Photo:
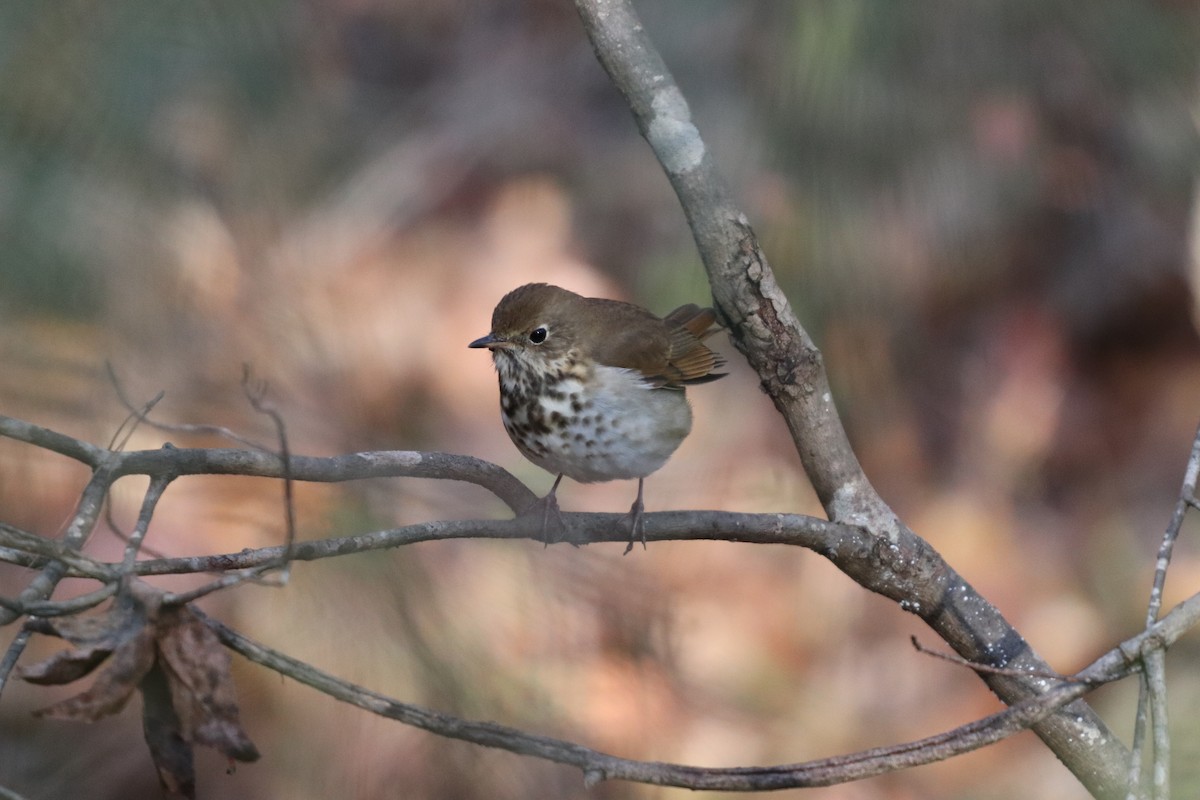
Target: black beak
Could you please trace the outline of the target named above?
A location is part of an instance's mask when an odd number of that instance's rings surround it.
[[[506,347],[508,342],[489,333],[489,334],[473,341],[467,346],[470,348],[485,348],[492,349],[498,347]]]

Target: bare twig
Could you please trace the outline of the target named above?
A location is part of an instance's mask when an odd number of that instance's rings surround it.
[[[124,532],[118,524],[114,515],[112,503],[106,503],[104,510],[104,521],[107,528],[115,537],[128,546],[130,536]],[[139,554],[147,554],[152,557],[157,558],[163,558],[167,557],[166,553],[148,545],[143,540],[138,549]]]
[[[0,415],[0,436],[58,452],[95,467],[103,463],[112,472],[111,479],[133,474],[152,476],[174,472],[178,476],[216,474],[284,478],[285,472],[282,458],[264,449],[200,449],[165,447],[160,449],[115,453],[35,425]],[[457,480],[475,484],[491,492],[515,512],[520,513],[537,501],[537,496],[514,476],[496,465],[468,456],[444,453],[409,451],[376,451],[322,458],[290,455],[290,473],[293,480],[317,482],[344,482],[368,478],[407,477]]]
[[[164,606],[172,606],[185,605],[203,597],[242,583],[260,581],[264,573],[276,568],[276,560],[266,566],[226,573],[206,584],[186,592],[176,593],[163,593],[162,602]]]
[[[93,562],[76,555],[95,525],[109,488],[115,478],[109,468],[102,466],[94,472],[92,478],[84,489],[79,503],[61,544],[62,549],[56,552],[53,558],[20,594],[18,600],[23,603],[46,599],[67,571],[68,566],[63,559],[72,560],[77,568],[91,569]],[[8,610],[0,610],[0,625],[9,624],[19,616]],[[10,533],[15,529],[6,526],[5,532]]]
[[[150,412],[165,396],[165,391],[161,391],[140,408],[130,411],[110,439],[108,449],[115,451],[123,450],[140,423],[146,420]],[[131,538],[116,524],[111,503],[105,503],[104,518],[109,530],[129,547]],[[106,361],[106,368],[110,379],[123,403],[128,404],[122,394],[111,364]],[[143,542],[139,542],[135,552],[146,552],[155,557],[163,557],[162,553],[146,546]]]
[[[267,387],[265,383],[255,386],[250,385],[252,375],[249,365],[245,365],[242,380],[243,389],[253,408],[271,419],[275,427],[279,445],[279,454],[282,464],[284,512],[286,525],[284,548],[277,566],[281,569],[279,581],[286,585],[289,574],[290,553],[296,539],[296,524],[294,498],[294,488],[291,467],[291,452],[288,441],[287,430],[282,417],[274,407],[266,403]]]
[[[1128,770],[1126,800],[1136,800],[1141,790],[1143,767],[1143,758],[1147,716],[1149,712],[1149,686],[1147,678],[1144,674],[1139,682],[1139,690],[1134,729],[1131,741],[1131,749]]]
[[[1129,797],[1133,797],[1141,783],[1143,747],[1148,714],[1152,725],[1153,763],[1151,784],[1154,798],[1164,800],[1170,796],[1169,781],[1170,747],[1164,659],[1160,652],[1147,660],[1140,688],[1128,774]],[[1200,427],[1194,438],[1177,502],[1159,545],[1151,591],[1147,605],[1146,626],[1150,627],[1157,619],[1161,606],[1166,577],[1176,542],[1188,509],[1194,505],[1197,486],[1200,481]]]
[[[16,664],[28,643],[31,635],[30,631],[22,629],[17,633],[6,652],[4,657],[0,662],[0,693],[1,695]]]
[[[181,433],[200,435],[212,435],[228,439],[258,450],[269,450],[257,442],[226,427],[206,424],[174,424],[159,422],[148,417],[149,407],[143,412],[128,397],[111,363],[106,361],[106,370],[110,381],[119,400],[129,413],[137,418],[139,422],[164,432]],[[161,398],[162,392],[154,402]]]
[[[88,577],[100,580],[110,580],[115,578],[117,573],[112,566],[96,561],[61,543],[46,539],[4,523],[0,523],[0,542],[7,547],[26,555],[35,554],[49,560],[57,561],[71,568],[73,576]],[[40,566],[47,566],[43,561]]]
[[[77,596],[69,600],[53,601],[42,601],[23,604],[17,603],[0,602],[0,604],[11,608],[19,614],[34,617],[49,617],[66,616],[79,613],[93,608],[116,594],[120,584],[115,580],[89,593]]]
[[[123,574],[131,573],[159,500],[175,476],[169,473],[163,473],[152,477],[143,499],[143,503],[133,532],[128,539],[121,568]]]
[[[107,457],[110,451],[83,441],[19,419],[0,415],[0,437],[21,441],[71,458],[94,468],[100,465]]]
[[[23,606],[48,598],[67,571],[68,565],[59,557],[78,551],[93,530],[110,486],[115,478],[102,457],[97,457],[97,466],[90,481],[84,489],[75,513],[68,526],[62,542],[62,551],[44,566],[41,571],[18,596],[17,603]],[[13,668],[23,652],[30,637],[19,633],[10,646],[0,666],[0,691],[1,693]],[[7,625],[20,617],[20,612],[11,608],[0,608],[0,626]],[[46,429],[39,429],[33,433],[39,439],[45,439]],[[56,435],[50,439],[58,444],[65,444],[63,440],[69,438]],[[71,452],[90,453],[87,448],[70,447]],[[7,418],[0,417],[0,434],[4,431]],[[6,526],[7,533],[17,529]]]
[[[1156,800],[1170,800],[1169,768],[1170,764],[1170,737],[1168,728],[1167,693],[1165,674],[1165,653],[1160,650],[1147,654],[1144,658],[1145,667],[1143,680],[1147,686],[1150,700],[1150,715],[1153,723],[1152,727],[1154,754],[1151,783],[1152,797]]]
[[[123,450],[128,441],[136,431],[139,424],[144,421],[152,410],[165,396],[165,391],[161,391],[148,401],[139,409],[130,410],[111,438],[108,446],[110,450],[118,451]],[[111,365],[106,363],[110,379],[116,388],[119,396],[124,402]]]
[[[1056,681],[1071,682],[1073,678],[1051,670],[1040,671],[1036,670],[1000,668],[989,665],[972,662],[954,654],[940,652],[927,648],[921,644],[916,635],[912,635],[910,639],[914,649],[921,653],[977,672],[1018,678],[1033,677]]]
[[[651,541],[684,541],[719,540],[766,544],[788,544],[817,550],[833,561],[855,557],[859,550],[871,547],[870,536],[857,529],[802,515],[761,514],[703,511],[656,512],[645,515],[647,539]],[[291,557],[299,562],[393,548],[427,541],[475,538],[517,539],[525,538],[540,542],[540,520],[518,518],[506,520],[433,521],[352,536],[302,541],[295,544]],[[135,566],[135,573],[143,576],[255,568],[276,563],[283,550],[278,546],[225,554],[142,561]],[[618,513],[563,513],[564,526],[573,542],[628,542],[617,524],[625,516]]]

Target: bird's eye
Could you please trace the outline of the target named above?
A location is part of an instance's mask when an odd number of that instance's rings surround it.
[[[529,333],[529,340],[534,344],[541,344],[546,340],[548,333],[547,328],[543,326],[539,326]]]

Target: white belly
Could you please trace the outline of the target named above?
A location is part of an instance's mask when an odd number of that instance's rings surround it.
[[[593,482],[644,477],[659,469],[670,457],[690,431],[692,418],[690,406],[682,390],[648,388],[635,371],[599,366],[595,370],[589,395],[584,399],[581,382],[574,379],[563,380],[558,386],[562,399],[542,399],[543,419],[563,422],[539,437],[537,450],[521,448],[523,453],[534,463],[552,473],[565,475],[579,482]],[[520,420],[504,420],[507,428]]]

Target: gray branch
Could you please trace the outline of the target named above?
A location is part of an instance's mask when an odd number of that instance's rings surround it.
[[[351,684],[250,640],[216,622],[209,621],[225,643],[247,657],[342,700],[378,714],[443,735],[580,767],[589,783],[616,778],[699,789],[754,790],[829,785],[940,760],[984,746],[1057,715],[1094,686],[1124,676],[1160,652],[1200,618],[1199,595],[1180,605],[1152,628],[1122,644],[1079,675],[1063,681],[1041,672],[1025,676],[1013,664],[1001,672],[1010,680],[1038,683],[1042,691],[992,716],[919,741],[801,764],[720,769],[622,759],[578,745],[487,722],[476,722],[406,704]],[[160,495],[175,478],[192,474],[221,474],[283,478],[282,460],[270,454],[251,450],[167,448],[121,453],[76,442],[62,435],[0,416],[0,434],[42,445],[46,442],[96,466],[62,542],[53,542],[0,522],[0,558],[41,572],[17,599],[0,598],[0,610],[10,618],[77,613],[109,598],[123,576],[215,572],[222,576],[200,592],[234,584],[284,560],[317,560],[438,539],[471,538],[537,538],[541,528],[537,507],[508,520],[433,521],[395,529],[217,555],[129,561],[127,552],[121,562],[99,562],[79,552],[111,484],[124,475],[143,474],[151,478],[133,542],[140,542]],[[646,537],[657,541],[713,539],[806,547],[846,568],[895,571],[896,545],[862,527],[793,514],[745,514],[711,511],[677,511],[646,515]],[[534,496],[501,467],[468,457],[434,453],[388,452],[329,457],[291,457],[292,479],[325,482],[404,476],[468,481],[485,487],[519,509]],[[564,513],[567,540],[576,544],[626,541],[623,514]],[[102,586],[88,595],[57,603],[45,599],[54,582],[68,576],[97,580]],[[0,662],[0,687],[28,642],[28,631],[21,632]],[[169,597],[172,603],[189,602],[195,593]]]
[[[838,564],[858,584],[894,600],[917,614],[966,660],[1042,672],[1048,667],[1004,617],[891,511],[867,479],[851,447],[834,404],[821,353],[795,317],[748,222],[731,197],[691,116],[685,99],[628,0],[574,0],[599,61],[624,96],[644,137],[653,149],[681,203],[709,277],[716,307],[731,331],[731,338],[750,364],[787,424],[805,469],[831,521],[863,527],[891,546],[893,557],[883,564],[877,559]],[[1129,752],[1088,705],[1078,701],[1035,726],[1034,731],[1097,798],[1125,797]],[[1047,690],[1043,682],[987,673],[980,676],[1005,703],[1017,704]]]
[[[248,659],[366,711],[443,736],[578,767],[590,786],[613,778],[693,789],[736,791],[756,791],[827,786],[939,761],[989,745],[1031,726],[1100,685],[1125,677],[1150,654],[1160,652],[1200,620],[1200,595],[1195,595],[1175,608],[1156,625],[1107,652],[1081,672],[1063,681],[1046,682],[1044,691],[1001,712],[941,734],[908,743],[803,763],[761,767],[712,768],[620,758],[567,741],[530,733],[492,722],[468,720],[402,702],[344,680],[261,644],[212,619],[205,618],[222,642]]]

